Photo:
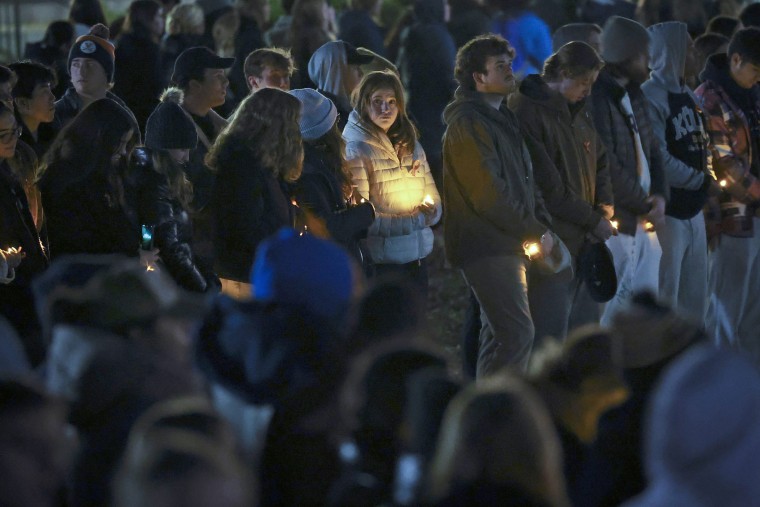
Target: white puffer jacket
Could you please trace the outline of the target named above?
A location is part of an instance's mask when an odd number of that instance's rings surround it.
[[[357,192],[375,205],[376,217],[368,231],[367,242],[372,260],[379,264],[404,264],[426,257],[433,249],[433,233],[429,226],[439,222],[442,213],[441,200],[421,145],[416,143],[413,155],[406,155],[400,160],[388,137],[376,128],[369,128],[356,111],[352,111],[343,133],[346,143],[346,156]],[[425,224],[425,215],[416,209],[428,195],[435,201],[436,213],[429,225]]]

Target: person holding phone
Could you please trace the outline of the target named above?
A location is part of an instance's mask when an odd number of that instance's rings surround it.
[[[206,266],[193,252],[192,245],[193,230],[190,217],[193,211],[190,203],[193,195],[192,185],[186,177],[183,167],[189,159],[189,152],[197,146],[198,138],[192,118],[181,108],[182,92],[177,88],[171,88],[162,94],[160,103],[147,120],[145,135],[145,147],[135,149],[131,156],[126,180],[128,200],[135,210],[141,225],[142,249],[151,250],[157,246],[159,266],[165,269],[180,286],[190,291],[203,292],[220,285],[210,266]]]

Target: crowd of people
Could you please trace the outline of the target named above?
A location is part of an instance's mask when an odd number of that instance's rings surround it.
[[[283,0],[283,15],[270,24],[271,5],[266,0],[132,0],[124,16],[108,24],[99,0],[71,0],[70,19],[51,22],[42,41],[29,44],[24,58],[0,66],[0,504],[11,507],[384,505],[574,507],[751,506],[760,499],[760,303],[754,292],[760,282],[760,89],[760,3],[599,0],[586,1],[414,0],[388,29],[382,26],[383,0],[354,0],[340,13],[325,0]],[[469,300],[457,362],[427,330],[429,255],[442,244],[448,265],[465,279]]]

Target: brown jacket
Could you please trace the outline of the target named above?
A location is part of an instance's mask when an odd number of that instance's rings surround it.
[[[571,108],[567,100],[560,94],[550,89],[539,75],[531,75],[524,80],[518,93],[511,95],[509,106],[519,119],[522,133],[532,158],[536,183],[540,189],[547,209],[552,217],[553,229],[566,245],[573,255],[577,254],[587,233],[595,228],[603,216],[611,219],[613,198],[605,148],[595,130],[590,112],[584,103]]]
[[[516,117],[503,103],[499,111],[488,105],[479,93],[460,89],[444,112],[447,129],[443,139],[445,238],[446,255],[452,266],[461,267],[485,257],[523,254],[523,241],[536,241],[551,226],[551,218],[545,208],[539,191],[535,184],[530,156],[521,136]]]

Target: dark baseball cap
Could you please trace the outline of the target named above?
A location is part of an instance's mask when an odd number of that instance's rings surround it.
[[[346,54],[346,60],[348,64],[353,65],[362,65],[370,63],[374,58],[373,56],[365,53],[364,54],[359,52],[356,47],[349,43],[344,41],[340,41],[344,46]]]
[[[229,69],[234,63],[236,58],[224,58],[217,55],[209,49],[205,47],[193,47],[187,49],[180,54],[175,62],[173,73],[171,79],[172,83],[178,83],[189,75],[197,75],[207,68],[212,69]]]

